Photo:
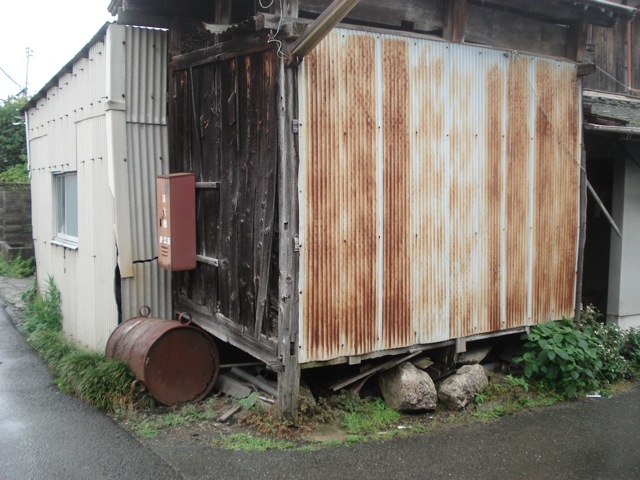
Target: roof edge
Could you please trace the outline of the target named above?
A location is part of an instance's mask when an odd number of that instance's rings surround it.
[[[75,63],[80,59],[86,56],[90,48],[98,42],[103,40],[110,25],[116,24],[112,22],[106,22],[91,39],[85,46],[80,49],[72,59],[68,62],[33,96],[30,99],[21,110],[21,114],[36,106],[38,100],[46,97],[46,92],[58,83],[59,78],[66,74],[73,65]]]

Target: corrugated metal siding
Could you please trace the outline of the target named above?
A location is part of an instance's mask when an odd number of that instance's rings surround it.
[[[126,42],[127,46],[126,67],[127,122],[155,125],[166,125],[167,119],[166,103],[167,80],[167,48],[168,36],[166,31],[132,27],[126,27]]]
[[[574,298],[579,178],[579,121],[578,88],[575,67],[567,63],[463,45],[335,29],[303,63],[300,77],[301,163],[301,362],[322,360],[439,341],[536,323],[572,314]]]
[[[65,332],[97,350],[102,350],[118,319],[115,297],[116,240],[114,234],[114,212],[113,197],[108,185],[107,144],[105,110],[107,68],[104,42],[98,39],[89,49],[87,57],[78,59],[73,65],[71,72],[59,76],[57,84],[28,112],[32,185],[33,228],[40,288],[44,288],[49,275],[53,276],[62,293]],[[167,33],[162,31],[112,25],[108,28],[126,28],[127,88],[126,92],[127,118],[127,138],[116,140],[128,143],[129,188],[132,193],[131,216],[135,221],[132,242],[136,260],[152,260],[155,256],[155,175],[167,172],[168,160],[166,121],[166,63]],[[136,316],[140,305],[149,305],[154,315],[171,316],[171,290],[169,273],[158,270],[157,262],[135,264],[135,277],[122,280],[123,317]],[[52,245],[52,175],[54,171],[78,171],[79,236],[78,247],[75,251]]]
[[[65,332],[79,341],[96,349],[103,349],[110,332],[117,325],[117,313],[113,287],[113,275],[116,260],[112,226],[113,222],[112,200],[107,187],[106,143],[104,115],[104,101],[106,88],[104,44],[99,41],[89,47],[86,58],[80,58],[73,64],[69,73],[64,73],[28,113],[29,117],[30,162],[32,181],[33,232],[40,289],[46,288],[47,277],[52,276],[61,292]],[[77,171],[78,181],[78,250],[70,250],[53,244],[52,198],[53,172]]]
[[[168,173],[169,160],[166,104],[167,76],[167,47],[168,35],[166,31],[131,27],[126,27],[126,37],[127,159],[131,209],[133,262],[148,262],[134,264],[134,277],[122,279],[123,295],[123,319],[137,315],[139,308],[144,305],[150,306],[153,315],[171,318],[171,273],[159,268],[153,259],[157,257],[157,231],[155,217],[155,187],[157,175]]]

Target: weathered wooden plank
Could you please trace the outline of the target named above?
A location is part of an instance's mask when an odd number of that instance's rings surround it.
[[[343,23],[358,22],[367,22],[379,26],[389,26],[395,28],[401,28],[403,24],[412,23],[415,31],[430,32],[441,30],[443,26],[443,10],[445,1],[441,0],[389,0],[385,1],[373,0],[360,0],[359,4],[347,15]],[[299,0],[299,11],[301,17],[316,17],[321,13],[331,4],[331,0]]]
[[[566,56],[567,34],[567,28],[559,25],[495,9],[468,4],[468,19],[466,33],[466,41],[512,50],[517,50],[553,56],[562,57]]]
[[[175,56],[171,60],[171,66],[175,71],[209,63],[219,62],[258,51],[272,48],[273,46],[267,43],[268,37],[268,33],[264,32],[257,35],[235,39],[198,50]]]
[[[229,125],[223,121],[221,135],[221,144],[222,148],[221,161],[220,216],[219,227],[221,236],[219,254],[219,300],[221,313],[235,321],[239,321],[238,276],[238,247],[237,243],[238,227],[237,205],[239,193],[239,170],[237,162],[237,134],[235,125]],[[222,119],[228,118],[227,111],[230,107],[226,101],[232,94],[237,92],[237,60],[233,59],[220,63],[222,111]]]
[[[258,163],[256,189],[253,210],[254,239],[253,244],[253,268],[255,293],[256,297],[254,317],[254,335],[257,337],[263,333],[263,322],[266,315],[274,224],[275,208],[275,186],[277,158],[277,133],[278,129],[277,94],[277,59],[275,49],[264,53],[261,75],[263,102],[261,108],[264,113],[258,132]]]
[[[467,0],[451,0],[444,3],[444,14],[443,37],[451,42],[462,43],[465,39],[465,33],[468,15]]]
[[[285,18],[297,18],[299,14],[299,0],[283,0],[278,4],[277,9],[281,11],[275,12]],[[278,3],[277,1],[273,3]]]
[[[278,194],[279,266],[279,280],[278,297],[279,301],[278,338],[278,355],[282,362],[283,371],[278,373],[278,411],[280,416],[293,422],[297,422],[300,376],[300,366],[298,360],[298,313],[299,297],[298,286],[299,256],[295,249],[295,240],[298,233],[298,225],[299,211],[297,190],[298,180],[298,161],[295,140],[292,130],[292,123],[297,111],[295,84],[296,69],[285,68],[285,61],[281,60],[279,67],[278,90],[279,94],[278,111],[279,118],[278,131],[278,171],[277,190]]]
[[[184,311],[190,314],[193,322],[216,337],[237,347],[265,363],[267,368],[278,369],[281,362],[277,359],[277,346],[263,337],[258,340],[249,335],[245,335],[245,330],[236,323],[227,317],[219,313],[215,313],[206,307],[196,304],[186,297],[178,296],[176,299],[176,312]]]
[[[569,32],[567,42],[566,57],[583,63],[586,59],[587,38],[588,32],[588,24],[583,20],[572,22],[569,28]]]

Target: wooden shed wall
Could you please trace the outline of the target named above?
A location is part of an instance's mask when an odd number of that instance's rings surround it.
[[[177,310],[189,312],[199,324],[224,339],[239,345],[260,358],[273,359],[277,333],[277,320],[270,315],[268,288],[273,255],[276,188],[277,132],[277,56],[272,47],[262,51],[244,54],[238,53],[219,61],[200,61],[194,66],[183,65],[173,73],[171,156],[171,172],[196,172],[197,253],[200,257],[195,271],[174,273],[174,300]]]
[[[631,93],[627,87],[635,88],[637,94],[640,90],[640,16],[631,21],[631,31],[628,30],[629,26],[628,21],[619,20],[613,28],[590,25],[588,33],[588,39],[587,60],[594,63],[598,68],[594,74],[586,77],[584,81],[584,88],[627,94]],[[631,83],[628,82],[628,68],[632,69],[630,75]],[[628,47],[629,33],[631,33],[630,51]]]
[[[302,63],[299,80],[300,130],[300,362],[321,361],[529,325],[573,315],[577,256],[580,140],[579,85],[574,64],[483,48],[398,36],[336,29]]]

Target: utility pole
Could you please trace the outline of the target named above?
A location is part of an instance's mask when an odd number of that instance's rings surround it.
[[[31,47],[26,47],[26,71],[25,82],[23,92],[24,97],[28,96],[28,90],[29,68],[30,56],[31,58],[33,51],[29,48]]]

